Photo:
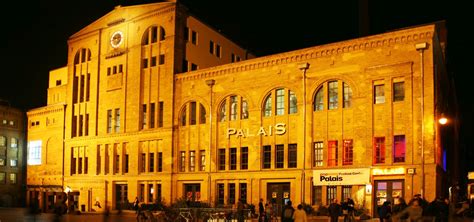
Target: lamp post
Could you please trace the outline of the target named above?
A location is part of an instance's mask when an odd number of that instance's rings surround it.
[[[205,81],[206,85],[210,88],[210,93],[209,112],[209,163],[207,164],[208,166],[208,200],[210,204],[211,202],[211,165],[212,157],[211,159],[212,147],[212,109],[213,93],[212,89],[215,84],[215,80],[213,79],[209,79]]]
[[[424,193],[425,189],[425,178],[424,161],[425,163],[424,156],[424,133],[425,129],[424,124],[424,50],[428,48],[428,44],[425,42],[421,43],[419,43],[415,45],[416,50],[419,51],[420,55],[420,82],[421,88],[420,86],[421,92],[420,98],[421,126],[421,171],[422,177],[421,194],[424,199],[425,197]]]

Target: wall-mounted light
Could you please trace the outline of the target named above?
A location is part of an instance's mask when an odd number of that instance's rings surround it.
[[[444,115],[445,114],[441,114],[441,115],[438,121],[441,125],[443,125],[447,124],[448,120]]]

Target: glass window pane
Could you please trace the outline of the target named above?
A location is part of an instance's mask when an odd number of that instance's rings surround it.
[[[403,101],[404,99],[404,82],[395,82],[397,83],[393,83],[393,101]]]
[[[226,100],[224,100],[219,110],[220,110],[219,114],[220,120],[221,122],[226,121]]]
[[[297,113],[297,100],[296,96],[294,92],[290,91],[289,96],[290,94],[289,101],[290,105],[289,110],[289,114],[292,114]]]
[[[333,81],[328,83],[328,109],[330,110],[339,108],[338,107],[338,83],[337,81]]]
[[[242,104],[241,108],[242,106],[241,115],[241,119],[248,119],[249,115],[248,110],[248,104],[246,99],[244,98],[242,98]]]
[[[384,85],[382,84],[380,85],[375,85],[374,88],[374,96],[375,94],[374,103],[376,104],[380,104],[385,102],[384,89]]]
[[[237,96],[231,96],[230,99],[230,120],[236,120],[237,118]]]
[[[322,86],[317,92],[315,97],[314,106],[314,111],[322,111],[324,107],[323,105],[324,101],[324,89]]]
[[[272,114],[272,99],[271,95],[269,95],[266,100],[265,102],[264,111],[264,116],[267,117],[271,116]]]
[[[347,83],[343,83],[344,104],[343,105],[344,108],[350,108],[352,105],[352,90],[348,84]]]
[[[284,89],[277,89],[276,92],[276,115],[284,115],[284,99],[285,93]]]

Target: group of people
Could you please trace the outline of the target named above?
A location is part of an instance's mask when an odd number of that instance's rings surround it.
[[[410,222],[414,222],[423,221],[423,216],[434,217],[436,222],[447,222],[449,215],[449,202],[448,198],[437,198],[433,201],[429,203],[423,198],[422,198],[420,194],[416,194],[407,204],[404,199],[400,197],[394,198],[393,207],[391,201],[385,201],[378,209],[378,214],[381,222],[387,221],[400,222],[406,221]]]
[[[307,222],[307,217],[302,204],[299,204],[296,210],[292,205],[292,201],[288,200],[285,205],[282,209],[281,216],[281,221],[284,222]],[[275,220],[277,216],[277,212],[276,208],[273,203],[269,203],[263,204],[263,199],[260,199],[259,206],[259,222],[269,222]]]
[[[328,208],[329,215],[331,219],[331,222],[337,222],[340,215],[342,214],[344,217],[344,222],[353,222],[355,221],[354,212],[355,207],[354,209],[355,204],[353,200],[351,198],[347,198],[345,201],[340,204],[339,204],[337,199],[333,199]]]

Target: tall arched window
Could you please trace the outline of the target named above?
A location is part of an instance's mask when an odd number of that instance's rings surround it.
[[[283,88],[277,88],[279,89],[272,90],[270,94],[266,98],[264,101],[263,114],[264,117],[268,117],[275,113],[275,115],[281,115],[292,114],[297,113],[297,99],[295,94],[293,91]],[[272,97],[276,97],[274,105],[273,103]],[[275,108],[272,107],[275,105]]]
[[[195,101],[191,101],[191,102],[186,103],[183,107],[181,111],[180,118],[180,125],[183,126],[189,125],[204,124],[206,123],[206,111],[204,106],[200,103]]]
[[[343,100],[342,105],[343,108],[350,108],[352,105],[352,91],[351,87],[347,83],[340,80],[333,80],[324,83],[319,87],[315,95],[313,103],[314,107],[314,111],[320,111],[324,110],[324,97],[325,99],[324,93],[326,92],[327,94],[327,102],[326,106],[328,110],[333,110],[339,108],[339,101]],[[342,85],[342,96],[339,90],[340,89],[340,85]],[[327,88],[327,92],[325,91],[326,86]]]
[[[219,108],[219,117],[218,117],[220,121],[221,122],[229,120],[231,121],[240,119],[248,119],[249,114],[248,111],[248,104],[246,99],[240,96],[234,95],[232,95],[227,98],[223,100]],[[229,115],[227,118],[227,113],[229,113]]]

